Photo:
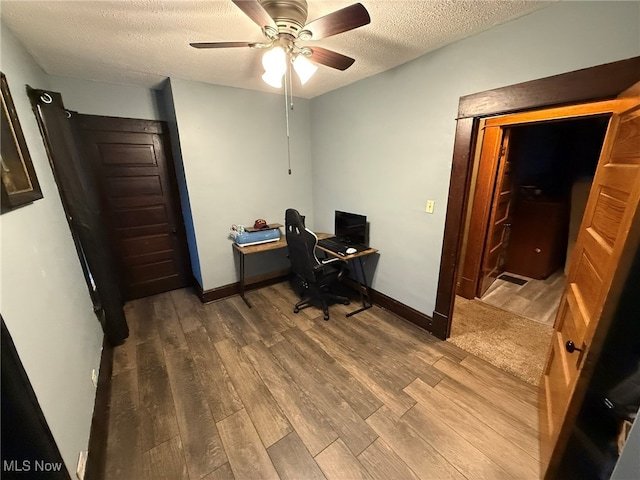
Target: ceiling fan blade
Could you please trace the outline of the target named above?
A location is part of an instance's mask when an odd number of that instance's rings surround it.
[[[312,33],[312,40],[321,39],[341,33],[369,24],[371,20],[368,12],[362,4],[357,3],[336,11],[325,16],[319,18],[307,24],[303,29]]]
[[[310,47],[312,54],[308,57],[311,61],[343,71],[350,67],[355,61],[355,59],[325,48],[318,47]]]
[[[235,5],[239,8],[252,20],[259,26],[263,28],[268,25],[277,31],[277,25],[273,19],[257,0],[232,0]]]
[[[217,48],[244,47],[251,47],[255,45],[255,43],[245,42],[199,42],[195,43],[190,43],[190,46],[200,49]]]

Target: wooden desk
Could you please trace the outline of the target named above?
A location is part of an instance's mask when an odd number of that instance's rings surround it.
[[[286,248],[287,244],[285,236],[282,234],[279,240],[256,245],[245,246],[243,247],[233,242],[233,250],[239,253],[240,271],[240,296],[249,308],[253,308],[245,296],[245,258],[246,256],[279,249]]]
[[[372,307],[370,292],[370,285],[365,274],[363,259],[378,252],[378,250],[373,248],[369,248],[365,250],[348,255],[342,255],[317,245],[317,249],[318,249],[328,254],[345,262],[353,260],[358,271],[355,275],[361,275],[362,283],[357,277],[358,290],[362,304],[362,307],[347,314],[346,317],[349,317]],[[325,235],[323,238],[333,237],[333,235]],[[318,233],[318,238],[321,238]]]
[[[359,285],[358,289],[362,303],[362,307],[354,311],[347,314],[348,317],[372,307],[370,299],[370,286],[364,270],[363,258],[378,252],[376,249],[370,248],[366,250],[352,254],[344,256],[318,246],[317,248],[331,256],[338,258],[342,261],[347,262],[353,260],[362,279],[362,283],[357,279]],[[286,248],[287,244],[285,235],[281,235],[279,240],[256,245],[245,246],[243,247],[235,243],[232,244],[234,251],[239,254],[240,270],[240,296],[248,307],[253,308],[245,296],[245,257],[249,255],[258,254],[264,252]],[[324,233],[315,233],[319,240],[320,239],[333,237],[335,235]]]
[[[279,240],[255,245],[245,246],[241,246],[235,243],[232,244],[234,251],[239,253],[240,269],[240,296],[249,308],[253,308],[245,296],[245,287],[246,283],[245,278],[245,257],[249,255],[257,254],[269,251],[282,249],[287,247],[286,237],[283,233]],[[316,234],[319,239],[331,237],[331,234],[319,233]]]

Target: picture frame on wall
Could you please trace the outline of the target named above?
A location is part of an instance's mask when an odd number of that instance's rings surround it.
[[[0,71],[0,84],[2,108],[2,114],[0,120],[0,147],[1,189],[0,208],[3,213],[33,202],[43,197],[41,189],[37,178],[9,89],[8,83],[5,74]]]

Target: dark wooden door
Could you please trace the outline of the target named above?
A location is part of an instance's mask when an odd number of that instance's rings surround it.
[[[187,286],[191,283],[191,272],[185,232],[166,127],[162,122],[86,115],[73,115],[80,141],[94,169],[100,190],[101,210],[108,232],[110,245],[117,260],[120,283],[125,299],[129,300]]]

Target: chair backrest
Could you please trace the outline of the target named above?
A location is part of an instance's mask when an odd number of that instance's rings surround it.
[[[298,211],[294,209],[287,209],[285,213],[285,228],[291,266],[292,271],[297,275],[307,281],[312,282],[316,280],[314,268],[319,262],[315,254],[315,250],[317,243],[317,237],[313,232],[305,228],[302,218]]]

